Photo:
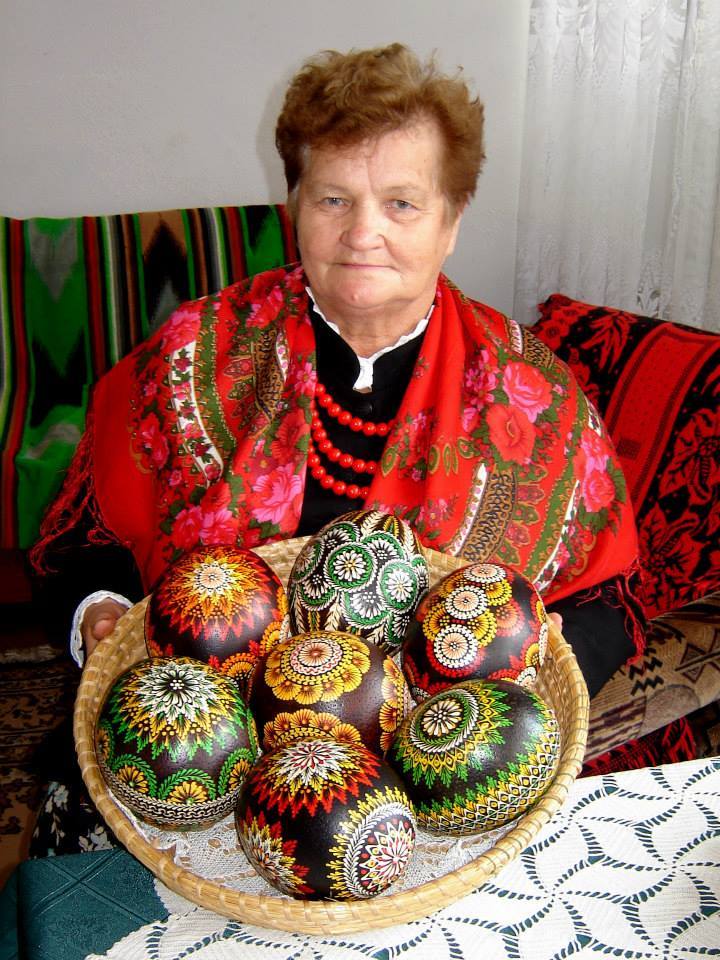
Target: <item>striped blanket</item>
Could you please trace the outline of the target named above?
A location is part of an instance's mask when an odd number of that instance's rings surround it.
[[[234,281],[297,259],[293,233],[284,208],[278,205],[184,209],[110,216],[22,220],[0,217],[0,322],[2,377],[0,384],[0,548],[27,548],[34,542],[43,510],[56,493],[84,425],[89,389],[98,377],[164,321],[180,302],[216,291]]]

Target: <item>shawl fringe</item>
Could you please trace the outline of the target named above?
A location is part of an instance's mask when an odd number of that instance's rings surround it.
[[[633,643],[636,652],[625,662],[629,664],[638,662],[644,652],[646,643],[647,621],[641,599],[642,580],[640,564],[636,559],[628,568],[613,579],[583,591],[580,603],[601,599],[609,606],[623,611],[625,628]]]
[[[29,551],[28,555],[31,566],[40,576],[58,572],[51,560],[54,551],[61,552],[61,539],[82,521],[91,521],[84,546],[115,544],[120,542],[105,526],[95,496],[93,462],[94,428],[94,416],[91,407],[87,415],[85,429],[72,458],[59,493],[46,512],[41,523],[38,540]]]

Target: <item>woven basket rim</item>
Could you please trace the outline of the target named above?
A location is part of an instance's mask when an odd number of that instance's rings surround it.
[[[147,597],[129,610],[109,637],[99,643],[87,663],[79,685],[74,712],[74,732],[77,756],[84,782],[98,810],[124,847],[171,889],[199,905],[227,917],[274,929],[298,932],[337,934],[390,926],[427,916],[478,888],[522,852],[563,803],[582,765],[586,743],[589,707],[587,689],[572,651],[554,624],[550,623],[547,657],[555,663],[569,707],[570,722],[562,732],[560,765],[550,786],[533,808],[514,822],[507,833],[488,850],[460,868],[409,889],[368,900],[348,901],[302,901],[288,897],[245,893],[205,879],[176,864],[170,853],[157,850],[143,838],[113,799],[100,772],[94,744],[95,719],[111,682],[126,666],[146,655],[132,638],[132,630],[143,622]],[[273,567],[287,570],[288,560],[298,552],[306,537],[272,543],[255,549]],[[423,547],[427,561],[437,577],[469,562],[463,560]]]

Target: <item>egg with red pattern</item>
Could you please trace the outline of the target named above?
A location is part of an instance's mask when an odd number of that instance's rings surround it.
[[[473,563],[444,576],[423,598],[409,627],[402,651],[402,666],[414,699],[422,700],[456,683],[470,679],[512,680],[524,686],[534,681],[545,656],[548,632],[547,615],[542,600],[532,583],[516,570],[496,563]]]
[[[189,656],[207,663],[222,672],[235,678],[242,690],[258,658],[288,634],[287,596],[282,582],[265,560],[252,551],[230,546],[204,546],[186,553],[171,565],[160,578],[148,601],[145,619],[146,646],[151,656]]]
[[[235,810],[235,822],[240,845],[252,865],[265,880],[281,892],[299,899],[361,900],[371,898],[389,888],[404,875],[414,850],[416,831],[414,812],[400,777],[379,757],[361,743],[349,743],[327,738],[302,738],[285,744],[264,754],[248,775],[240,791]]]

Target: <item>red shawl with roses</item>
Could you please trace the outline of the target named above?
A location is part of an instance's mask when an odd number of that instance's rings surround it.
[[[315,346],[303,273],[301,268],[274,270],[182,307],[149,339],[113,368],[96,386],[91,417],[65,486],[84,490],[83,506],[92,503],[98,523],[96,535],[108,534],[132,550],[148,590],[169,562],[196,545],[235,543],[245,547],[294,536],[303,500],[315,370]],[[492,309],[468,299],[441,275],[435,305],[416,366],[364,506],[400,515],[412,524],[426,545],[474,560],[495,560],[525,572],[548,601],[558,599],[628,571],[637,556],[635,525],[620,469],[599,419],[564,364],[526,330]],[[74,520],[69,494],[45,523],[46,541]]]

